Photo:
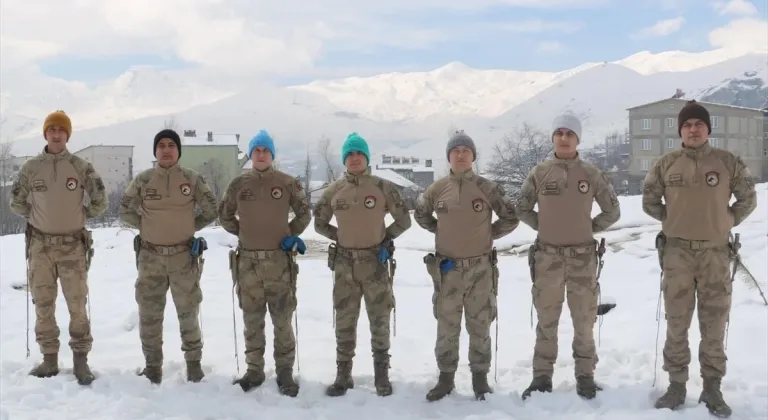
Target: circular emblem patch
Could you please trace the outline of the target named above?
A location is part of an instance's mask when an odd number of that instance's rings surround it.
[[[478,198],[479,199],[474,199],[472,202],[472,207],[475,212],[481,212],[484,208],[484,204],[483,200]]]
[[[717,172],[711,171],[713,172],[708,172],[706,175],[706,182],[709,186],[713,187],[718,185],[719,183],[719,175]]]
[[[375,207],[376,205],[376,198],[373,196],[366,196],[364,200],[364,206],[369,209],[371,209]]]
[[[283,189],[280,187],[272,187],[271,190],[271,195],[273,199],[280,199],[283,195]]]
[[[590,186],[588,181],[584,180],[580,180],[579,182],[578,180],[578,188],[581,193],[586,194],[589,190]]]
[[[66,188],[71,191],[73,191],[77,188],[78,184],[78,183],[77,179],[73,178],[68,178],[66,182]]]
[[[185,196],[189,196],[191,193],[191,185],[187,183],[185,183],[180,185],[180,190],[181,194]]]

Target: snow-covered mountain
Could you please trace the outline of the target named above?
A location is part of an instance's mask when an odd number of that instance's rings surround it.
[[[753,71],[747,71],[738,77],[725,79],[721,83],[698,92],[694,95],[704,101],[722,103],[752,108],[763,108],[768,107],[768,87],[765,72]]]

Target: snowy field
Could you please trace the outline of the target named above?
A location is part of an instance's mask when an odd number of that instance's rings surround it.
[[[0,366],[1,420],[54,419],[58,420],[243,419],[458,419],[618,419],[709,419],[705,406],[696,404],[702,383],[698,375],[698,322],[691,327],[692,361],[686,408],[679,412],[653,409],[653,402],[668,384],[659,358],[665,330],[662,320],[658,346],[658,381],[653,388],[660,272],[653,240],[660,226],[641,211],[640,197],[621,197],[622,217],[614,229],[603,234],[609,244],[601,280],[604,302],[616,302],[619,306],[601,319],[596,380],[606,389],[590,402],[576,396],[571,351],[572,326],[566,305],[560,323],[560,350],[552,394],[536,394],[524,403],[519,395],[530,381],[534,333],[531,323],[530,280],[526,257],[515,253],[530,244],[536,233],[524,225],[495,244],[503,252],[500,261],[499,331],[497,383],[492,369],[488,379],[496,391],[483,402],[474,401],[466,358],[467,336],[463,331],[456,392],[439,402],[427,403],[424,396],[436,381],[437,371],[433,353],[436,326],[431,307],[432,284],[421,259],[432,248],[433,236],[415,225],[396,242],[398,269],[395,280],[397,315],[396,335],[392,340],[392,378],[395,394],[385,398],[375,396],[367,320],[364,309],[360,317],[358,347],[353,374],[357,387],[338,399],[324,396],[324,389],[335,377],[335,349],[331,302],[332,281],[323,250],[326,242],[309,227],[303,238],[314,245],[314,251],[300,258],[298,322],[300,372],[295,372],[302,388],[297,399],[279,395],[274,381],[270,323],[267,324],[267,382],[247,395],[231,383],[237,373],[232,320],[232,287],[227,254],[237,239],[217,227],[202,231],[209,244],[202,282],[204,297],[201,314],[205,343],[203,361],[206,378],[199,384],[186,383],[175,310],[169,298],[165,320],[165,377],[159,387],[134,373],[143,364],[134,291],[136,275],[131,230],[95,229],[96,254],[90,273],[92,326],[95,343],[89,359],[97,379],[90,388],[78,386],[71,372],[71,351],[67,345],[68,312],[60,292],[57,303],[57,319],[62,330],[59,376],[51,379],[32,378],[26,373],[41,357],[30,330],[31,357],[26,359],[25,328],[26,292],[12,288],[25,283],[22,235],[0,237]],[[733,419],[768,419],[768,311],[757,291],[736,280],[727,349],[728,373],[723,384],[724,396],[734,410]],[[767,184],[760,184],[758,210],[736,230],[742,237],[744,261],[764,287],[768,272]],[[236,309],[237,339],[241,375],[245,371],[241,311]],[[30,322],[35,320],[30,306]]]

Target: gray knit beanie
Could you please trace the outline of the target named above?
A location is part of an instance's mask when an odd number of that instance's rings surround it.
[[[476,148],[474,142],[471,137],[465,134],[463,130],[457,130],[450,138],[447,144],[446,149],[446,154],[448,161],[450,153],[453,149],[458,147],[463,146],[467,147],[471,149],[473,154],[473,162],[476,160],[477,154]]]
[[[582,128],[580,120],[575,116],[571,114],[564,114],[555,118],[552,125],[551,138],[552,138],[555,132],[560,129],[563,128],[569,129],[575,133],[579,141],[581,140]]]

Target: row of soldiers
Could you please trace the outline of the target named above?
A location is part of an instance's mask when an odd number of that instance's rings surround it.
[[[376,394],[390,396],[390,319],[395,306],[392,280],[394,241],[411,227],[411,216],[395,185],[371,174],[369,144],[355,132],[345,140],[341,154],[346,173],[326,188],[311,215],[306,192],[298,180],[273,168],[274,140],[263,129],[249,142],[248,153],[254,169],[233,179],[219,203],[202,175],[178,164],[183,146],[176,131],[163,130],[154,137],[155,167],[138,174],[127,188],[120,204],[120,220],[140,231],[134,242],[138,277],[135,288],[140,320],[140,338],[146,366],[140,373],[154,383],[162,382],[162,326],[168,288],[177,310],[188,381],[202,381],[202,344],[199,320],[204,242],[194,234],[218,218],[224,230],[238,237],[238,248],[230,254],[230,265],[244,322],[247,372],[235,381],[246,391],[264,384],[265,318],[268,311],[274,325],[274,357],[277,387],[282,394],[296,397],[300,388],[292,376],[297,346],[291,320],[296,307],[297,255],[307,251],[300,237],[314,216],[314,230],[332,241],[327,261],[334,274],[333,294],[337,373],[325,394],[339,397],[354,386],[352,371],[361,303],[364,299],[370,326]],[[492,242],[513,232],[521,220],[539,233],[529,252],[532,282],[531,291],[538,319],[533,359],[533,380],[521,397],[527,398],[534,392],[551,392],[554,366],[558,352],[558,322],[566,299],[574,325],[573,350],[577,394],[591,400],[601,388],[593,378],[598,359],[593,332],[600,291],[597,272],[602,250],[593,236],[618,222],[621,208],[609,178],[596,167],[580,159],[581,123],[575,116],[556,117],[551,130],[554,155],[531,170],[521,188],[519,202],[513,203],[500,185],[472,171],[477,152],[473,139],[460,130],[450,138],[445,149],[451,172],[428,187],[419,199],[413,218],[424,229],[435,234],[435,250],[423,259],[433,283],[432,307],[437,323],[435,354],[440,377],[425,398],[434,402],[453,392],[458,360],[462,313],[466,319],[473,390],[479,400],[492,391],[487,380],[491,359],[490,325],[497,319],[498,261]],[[731,304],[732,283],[729,277],[730,233],[757,207],[754,183],[744,162],[729,152],[711,147],[707,140],[711,130],[709,113],[693,100],[681,110],[677,121],[683,147],[665,154],[648,172],[643,189],[643,210],[663,224],[658,238],[668,332],[662,357],[671,382],[655,407],[674,409],[684,404],[690,359],[688,332],[697,298],[702,334],[699,357],[704,385],[700,398],[713,413],[727,418],[731,412],[719,389],[726,363],[723,341]],[[43,152],[24,164],[13,187],[11,209],[28,220],[27,237],[28,281],[36,311],[35,333],[44,360],[29,373],[42,378],[58,374],[59,331],[54,316],[58,276],[71,315],[70,332],[75,376],[82,385],[95,380],[86,360],[93,341],[86,312],[87,272],[93,250],[90,234],[84,227],[85,219],[100,215],[108,205],[103,182],[91,164],[65,150],[73,126],[65,113],[58,111],[46,117],[43,130],[47,144]],[[601,212],[592,218],[592,202],[597,202]],[[393,222],[385,227],[385,215],[392,215]]]

